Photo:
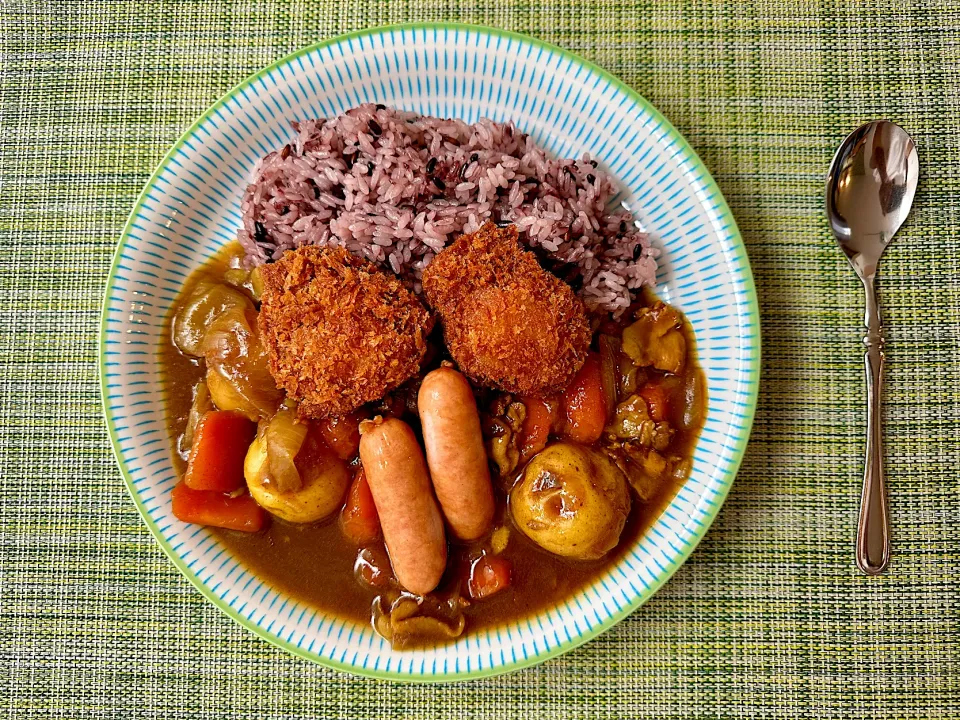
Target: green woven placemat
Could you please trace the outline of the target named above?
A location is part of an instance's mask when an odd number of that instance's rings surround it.
[[[960,4],[944,2],[619,2],[556,0],[537,2],[370,0],[49,3],[0,1],[0,674],[0,716],[12,718],[563,718],[719,717],[960,718],[960,522],[960,148]],[[555,661],[500,678],[446,687],[413,686],[356,679],[297,660],[242,630],[202,600],[161,554],[124,491],[101,420],[95,362],[96,330],[103,284],[118,231],[150,171],[178,134],[218,96],[249,73],[304,44],[345,31],[389,22],[445,19],[478,22],[525,32],[576,51],[618,75],[661,109],[698,150],[730,202],[749,248],[763,312],[763,386],[753,437],[742,471],[717,522],[695,555],[653,601],[599,639]],[[860,122],[882,116],[904,124],[918,142],[923,175],[914,213],[883,262],[880,282],[888,329],[887,460],[896,553],[888,576],[867,579],[853,569],[852,544],[863,444],[860,290],[829,236],[822,214],[822,179],[835,144]]]

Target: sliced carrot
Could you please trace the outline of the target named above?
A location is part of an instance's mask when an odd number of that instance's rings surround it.
[[[471,598],[477,600],[489,597],[505,589],[510,586],[512,577],[512,566],[510,562],[502,557],[493,555],[483,555],[472,563],[470,570],[470,574],[468,582],[468,591]]]
[[[249,446],[256,434],[256,425],[240,413],[229,411],[209,411],[202,416],[197,425],[184,482],[190,489],[223,492],[233,492],[244,485],[243,463]]]
[[[529,399],[523,398],[522,401],[526,408],[526,415],[522,425],[519,442],[520,452],[520,462],[524,463],[545,447],[549,436],[553,420],[551,408],[547,401],[539,399]]]
[[[380,536],[380,525],[379,518],[370,488],[362,469],[356,476],[349,490],[346,503],[341,512],[340,519],[342,529],[345,536],[357,545],[366,545],[371,543]]]
[[[563,403],[566,420],[565,434],[572,440],[586,444],[596,442],[601,436],[606,422],[607,408],[601,380],[601,368],[599,357],[594,353],[590,353],[581,369],[575,376],[564,392]]]
[[[639,392],[640,395],[647,404],[650,417],[655,421],[659,422],[667,419],[670,411],[668,394],[665,388],[660,384],[656,382],[651,382],[644,385]]]
[[[347,460],[356,456],[358,452],[360,439],[359,424],[364,417],[359,412],[352,412],[346,415],[332,417],[319,421],[319,428],[325,441],[341,459]]]
[[[265,511],[248,495],[234,497],[218,492],[191,489],[182,481],[172,490],[172,503],[174,516],[184,522],[250,532],[257,532],[262,528],[265,520]]]

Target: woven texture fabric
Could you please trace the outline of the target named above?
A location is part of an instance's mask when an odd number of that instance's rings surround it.
[[[51,3],[0,1],[0,580],[0,717],[27,718],[645,718],[649,717],[960,718],[960,472],[960,4],[947,2],[655,2],[626,1],[365,0]],[[251,72],[300,46],[347,30],[409,20],[462,20],[526,32],[579,53],[616,74],[659,107],[701,155],[728,199],[747,243],[760,295],[764,350],[761,396],[752,439],[739,477],[716,524],[691,559],[652,601],[598,640],[540,667],[488,680],[439,687],[380,682],[345,676],[290,656],[241,629],[204,601],[165,558],[138,517],[114,463],[101,415],[95,359],[100,301],[113,247],[137,194],[167,147],[214,99]],[[823,215],[822,180],[836,144],[859,123],[880,116],[902,123],[918,142],[922,176],[914,211],[882,263],[879,282],[887,329],[886,440],[895,554],[889,574],[867,579],[854,570],[852,542],[859,496],[864,433],[861,290],[830,236]]]

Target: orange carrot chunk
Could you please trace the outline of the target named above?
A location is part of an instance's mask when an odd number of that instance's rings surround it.
[[[521,428],[519,444],[520,450],[520,463],[525,463],[545,447],[550,433],[553,418],[550,407],[546,401],[539,399],[524,399],[522,401],[526,408],[526,415]]]
[[[262,528],[265,520],[265,511],[249,496],[231,497],[220,492],[193,490],[182,481],[172,490],[172,503],[174,516],[184,522],[250,532],[257,532]]]
[[[512,566],[509,561],[499,556],[491,555],[483,555],[472,563],[468,584],[468,591],[471,598],[477,600],[489,597],[505,589],[510,586],[512,577]]]
[[[376,540],[380,534],[380,521],[370,488],[362,469],[356,476],[349,490],[346,503],[341,512],[340,519],[342,531],[347,538],[357,545],[361,546],[369,544]]]
[[[650,416],[654,421],[658,422],[666,420],[670,411],[667,390],[660,384],[656,382],[651,382],[644,385],[641,389],[639,393],[647,404]]]
[[[256,425],[240,413],[229,411],[209,411],[202,416],[197,426],[185,476],[186,485],[189,489],[230,493],[244,486],[243,463],[248,449],[256,434]]]
[[[364,418],[359,413],[353,412],[345,415],[332,417],[319,421],[320,431],[325,441],[341,459],[347,460],[357,456],[360,441],[359,422]]]
[[[595,443],[601,436],[606,422],[607,409],[601,379],[601,368],[598,356],[594,353],[590,353],[580,371],[576,374],[564,393],[563,402],[566,421],[565,434],[572,440],[585,444]]]

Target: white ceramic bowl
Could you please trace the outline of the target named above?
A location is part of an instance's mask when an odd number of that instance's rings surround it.
[[[297,655],[349,672],[398,679],[449,680],[485,676],[528,666],[566,651],[604,631],[645,602],[685,560],[712,523],[735,476],[750,432],[759,381],[759,317],[749,262],[732,215],[709,173],[677,131],[645,100],[608,73],[570,53],[528,37],[472,26],[440,24],[389,27],[354,33],[308,47],[255,74],[214,104],[176,143],[149,180],[124,229],[106,287],[100,346],[101,378],[106,419],[120,468],[143,518],[169,557],[209,600],[248,629]],[[365,101],[438,116],[513,121],[556,156],[576,157],[587,151],[620,181],[623,200],[662,249],[657,290],[663,299],[679,307],[691,322],[708,385],[709,415],[695,450],[693,473],[667,508],[616,566],[588,587],[552,609],[506,625],[466,635],[455,643],[431,649],[396,652],[369,627],[330,616],[277,591],[234,559],[205,528],[181,523],[171,514],[170,491],[177,480],[164,422],[164,400],[158,360],[164,318],[185,278],[219,247],[233,239],[240,222],[239,199],[257,160],[293,137],[289,120],[335,115]]]

